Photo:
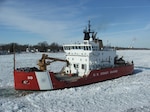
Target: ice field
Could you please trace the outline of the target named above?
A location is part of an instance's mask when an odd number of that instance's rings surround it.
[[[38,92],[28,91],[18,91],[14,90],[13,71],[13,55],[0,55],[0,112],[150,112],[150,50],[121,50],[116,52],[120,56],[124,56],[124,59],[130,61],[134,60],[135,67],[134,74],[115,79],[84,86],[59,90],[47,91]],[[21,54],[16,54],[16,67],[38,67],[37,62],[41,57],[42,53],[23,53]],[[51,71],[60,71],[64,63],[60,62],[56,62],[48,67]],[[45,53],[52,57],[65,58],[65,53]]]

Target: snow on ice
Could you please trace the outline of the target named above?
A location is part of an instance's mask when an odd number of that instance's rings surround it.
[[[116,52],[120,56],[124,56],[125,60],[134,61],[135,67],[134,74],[132,75],[106,81],[93,84],[80,87],[59,90],[47,91],[39,91],[35,92],[27,91],[18,91],[14,90],[13,75],[13,55],[0,55],[0,108],[0,112],[54,112],[150,112],[150,55],[150,51],[146,50],[122,50]],[[29,54],[16,54],[16,67],[32,67],[36,66],[38,59],[41,58],[41,53],[33,53]],[[65,63],[56,62],[48,68],[55,71],[59,71],[64,64]],[[54,57],[65,58],[65,53],[46,53],[50,56]]]

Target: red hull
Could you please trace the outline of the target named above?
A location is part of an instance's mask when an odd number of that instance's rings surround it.
[[[60,89],[79,86],[90,84],[93,83],[107,80],[117,78],[119,77],[128,75],[133,73],[134,67],[134,65],[127,65],[125,66],[121,66],[112,68],[108,68],[97,70],[92,70],[89,74],[88,76],[85,76],[76,80],[77,81],[63,81],[58,80],[53,72],[35,72],[37,71],[32,72],[28,72],[15,70],[14,73],[14,81],[15,89],[20,90],[45,90]]]

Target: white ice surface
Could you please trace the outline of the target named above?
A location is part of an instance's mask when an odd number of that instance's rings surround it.
[[[126,50],[122,51],[117,51],[118,56],[124,56],[125,60],[134,61],[135,67],[134,74],[129,76],[122,77],[117,79],[101,82],[85,86],[79,87],[60,90],[49,91],[37,92],[23,96],[15,96],[20,91],[15,91],[13,88],[13,55],[0,55],[0,108],[0,112],[150,112],[150,51],[146,50]],[[30,54],[16,54],[16,67],[27,67],[25,66],[32,67],[37,66],[36,64],[38,60],[41,56],[41,53],[32,53]],[[50,69],[56,71],[60,70],[64,63],[58,62],[49,67]],[[65,57],[65,53],[48,53],[49,56],[63,58]]]

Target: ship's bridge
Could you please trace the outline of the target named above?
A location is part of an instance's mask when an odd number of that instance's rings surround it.
[[[86,41],[86,42],[84,41],[83,43],[69,44],[63,46],[63,48],[66,54],[66,60],[68,60],[70,64],[70,66],[68,67],[66,67],[66,73],[78,74],[80,76],[84,76],[82,75],[88,74],[88,73],[90,69],[89,66],[90,68],[90,61],[91,63],[90,59],[91,55],[93,52],[98,52],[103,50],[98,46],[100,45],[92,41]]]
[[[78,74],[78,76],[83,76],[87,74],[92,70],[99,69],[107,67],[113,67],[114,65],[114,59],[116,55],[116,51],[115,50],[105,49],[103,46],[102,40],[98,39],[96,36],[97,33],[94,32],[90,30],[90,20],[89,22],[88,29],[84,30],[84,38],[83,43],[68,44],[63,46],[63,48],[66,54],[66,60],[68,60],[70,64],[70,65],[65,68],[65,73],[68,74]]]
[[[70,52],[71,50],[76,51],[76,50],[80,50],[83,51],[81,50],[88,51],[97,51],[102,49],[99,47],[99,45],[92,41],[87,41],[85,42],[81,44],[82,43],[74,44],[64,45],[63,48],[66,53]]]

